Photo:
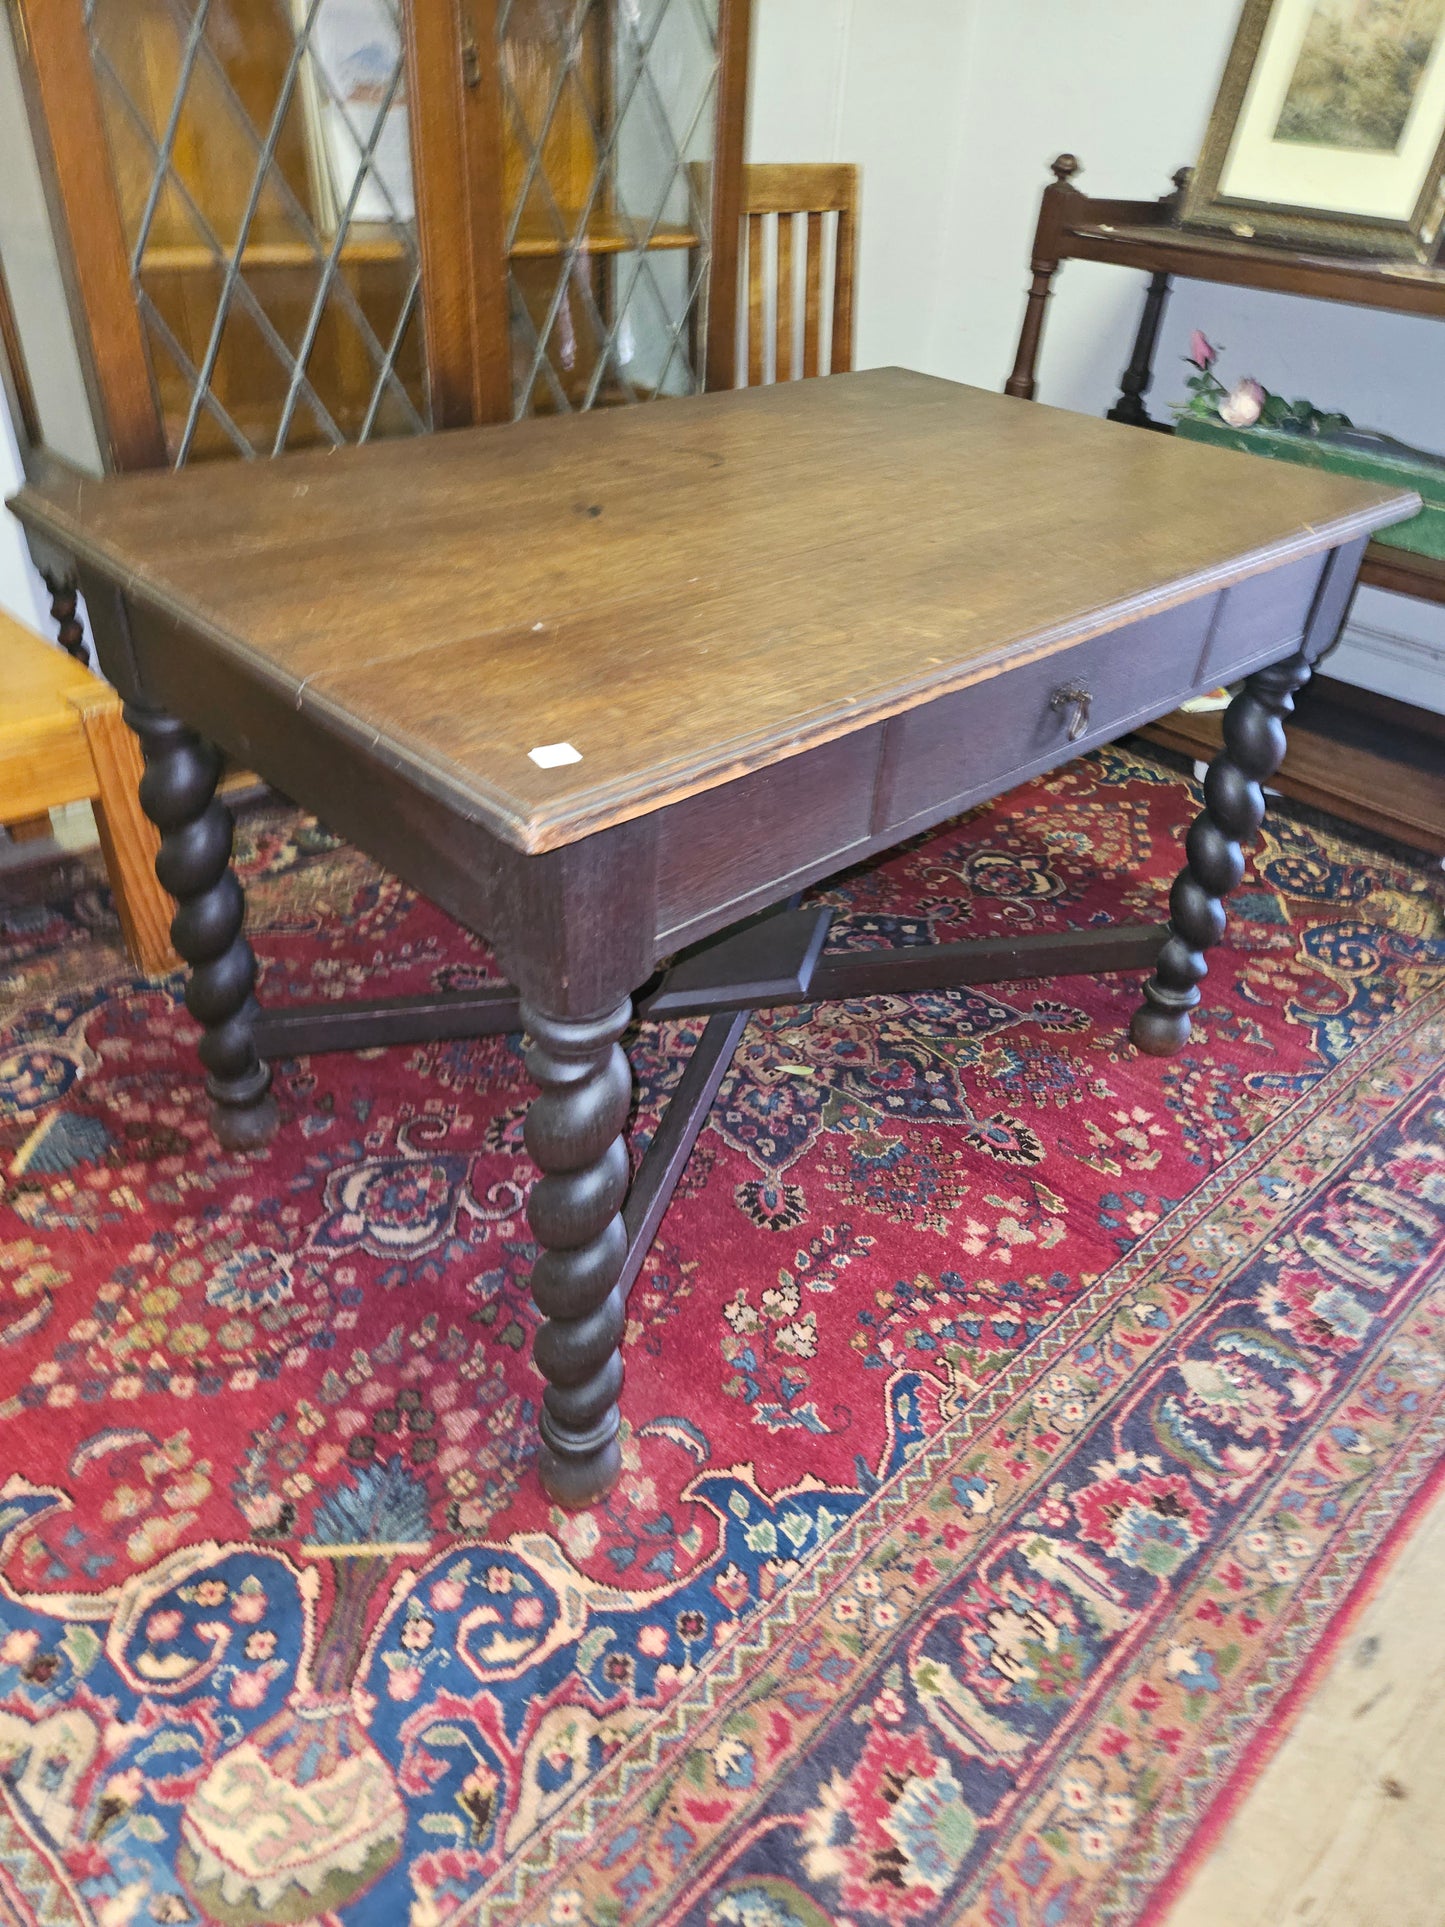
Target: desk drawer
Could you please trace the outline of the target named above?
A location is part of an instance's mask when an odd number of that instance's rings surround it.
[[[877,832],[938,820],[973,801],[1001,792],[1033,767],[1045,767],[1119,735],[1134,723],[1164,711],[1196,686],[1218,599],[1210,595],[1022,666],[891,720],[875,817]],[[1069,739],[1081,708],[1065,700],[1062,692],[1075,688],[1088,693],[1087,713],[1077,737]]]

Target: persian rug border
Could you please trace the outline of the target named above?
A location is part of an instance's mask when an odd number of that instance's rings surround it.
[[[1422,1452],[1435,1448],[1435,1463],[1374,1548],[1324,1632],[1315,1642],[1297,1673],[1190,1832],[1188,1844],[1151,1888],[1142,1912],[1136,1916],[1135,1927],[1160,1927],[1194,1878],[1243,1803],[1290,1736],[1306,1702],[1354,1631],[1363,1613],[1377,1595],[1420,1520],[1445,1491],[1445,1457],[1438,1454],[1433,1435],[1420,1442]]]
[[[1417,1040],[1445,1015],[1445,985],[1430,991],[1332,1067],[1242,1150],[1206,1180],[1032,1341],[1015,1364],[993,1378],[860,1507],[749,1628],[704,1662],[697,1677],[595,1780],[556,1813],[510,1861],[487,1880],[456,1917],[457,1924],[502,1919],[492,1908],[519,1904],[577,1848],[591,1842],[620,1804],[637,1795],[696,1725],[753,1680],[766,1659],[822,1605],[871,1540],[938,1483],[949,1465],[976,1444],[981,1433],[1066,1346],[1107,1313],[1229,1194],[1247,1187],[1273,1157],[1371,1077],[1378,1063],[1398,1056],[1406,1039]],[[1411,1086],[1390,1092],[1386,1108],[1393,1117],[1429,1079],[1425,1068]],[[1326,1187],[1353,1152],[1351,1146],[1322,1170],[1309,1196]],[[1291,1218],[1306,1208],[1308,1196],[1293,1195],[1286,1206]],[[1210,1284],[1217,1289],[1234,1261],[1218,1270]],[[1296,1637],[1304,1636],[1305,1615],[1291,1621]],[[1127,1381],[1112,1390],[1111,1400],[1123,1394]],[[1282,1627],[1276,1648],[1292,1629]]]

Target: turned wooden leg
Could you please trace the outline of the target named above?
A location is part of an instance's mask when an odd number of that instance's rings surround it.
[[[1074,208],[1083,198],[1073,184],[1073,177],[1081,171],[1081,165],[1073,154],[1062,154],[1050,165],[1054,179],[1043,195],[1031,259],[1031,278],[1014,367],[1006,381],[1004,392],[1011,397],[1034,400],[1036,393],[1036,370],[1047,306],[1061,258],[1060,243]]]
[[[1115,405],[1107,411],[1106,419],[1141,427],[1164,429],[1166,425],[1155,421],[1148,413],[1143,399],[1152,382],[1154,358],[1160,326],[1171,283],[1168,273],[1157,272],[1151,275],[1146,291],[1144,304],[1130,362],[1121,379],[1121,393]]]
[[[632,1013],[628,998],[609,1014],[583,1021],[550,1017],[523,1002],[521,1016],[529,1040],[526,1064],[539,1089],[525,1120],[525,1143],[541,1172],[528,1201],[529,1222],[542,1249],[533,1268],[530,1289],[547,1322],[537,1332],[533,1357],[547,1383],[541,1419],[540,1473],[545,1490],[563,1506],[583,1507],[610,1491],[620,1470],[618,1398],[624,1373],[619,1347],[625,1326],[625,1296],[618,1283],[629,1246],[621,1209],[628,1188],[629,1164],[623,1135],[631,1094],[631,1070],[618,1041]]]
[[[1171,890],[1169,933],[1131,1025],[1131,1041],[1148,1055],[1169,1056],[1182,1047],[1190,1033],[1190,1013],[1200,1002],[1199,984],[1208,972],[1204,953],[1221,939],[1227,922],[1222,899],[1238,884],[1245,868],[1241,840],[1256,835],[1266,813],[1261,783],[1277,770],[1285,754],[1284,718],[1293,711],[1293,694],[1308,681],[1311,670],[1302,654],[1250,676],[1223,716],[1224,747],[1208,768],[1204,783],[1205,806],[1186,836],[1187,863]]]
[[[269,1067],[257,1054],[252,1029],[259,1013],[253,994],[256,971],[255,957],[243,934],[245,897],[230,864],[234,827],[230,811],[215,793],[221,767],[220,752],[177,719],[147,706],[132,704],[123,713],[143,744],[146,767],[140,785],[141,806],[162,834],[155,874],[177,904],[170,937],[190,969],[184,1002],[204,1029],[200,1045],[217,1137],[230,1149],[256,1149],[268,1142],[278,1125]]]
[[[42,577],[51,595],[51,615],[57,626],[57,639],[64,650],[75,659],[88,667],[89,659],[84,630],[78,611],[78,592],[76,584],[53,572],[49,572]]]
[[[1031,265],[1031,278],[1026,300],[1025,313],[1013,368],[1005,383],[1004,393],[1012,397],[1033,400],[1036,395],[1036,370],[1047,306],[1059,264],[1057,260],[1035,260]]]

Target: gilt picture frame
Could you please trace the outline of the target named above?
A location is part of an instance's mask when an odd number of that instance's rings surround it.
[[[1265,242],[1430,264],[1440,255],[1445,216],[1445,0],[1246,0],[1200,155],[1180,211],[1183,225]]]

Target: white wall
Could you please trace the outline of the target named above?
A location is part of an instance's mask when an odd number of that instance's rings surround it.
[[[763,161],[854,159],[864,170],[857,309],[859,366],[895,362],[996,389],[1012,364],[1039,195],[1055,153],[1072,149],[1086,164],[1082,184],[1093,193],[1141,198],[1167,190],[1172,170],[1196,157],[1240,0],[755,0],[749,157]],[[1439,323],[1185,282],[1176,286],[1160,346],[1152,404],[1157,414],[1182,393],[1180,355],[1190,327],[1199,326],[1228,350],[1226,366],[1429,446],[1445,448],[1445,334]],[[1142,276],[1075,261],[1059,274],[1039,371],[1044,400],[1099,413],[1114,399],[1141,301]],[[1445,612],[1377,591],[1364,591],[1331,672],[1445,711]],[[0,605],[32,623],[45,607],[12,519],[0,520]],[[11,481],[14,451],[0,423],[0,485]],[[0,59],[0,107],[14,97]]]
[[[1195,159],[1237,18],[1236,0],[906,0],[756,0],[750,159],[854,159],[863,166],[861,242],[857,297],[859,366],[896,362],[997,389],[1013,362],[1039,196],[1055,154],[1072,150],[1086,165],[1081,184],[1095,194],[1142,199],[1168,191],[1173,170]],[[1360,421],[1445,450],[1445,332],[1438,323],[1195,283],[1178,283],[1170,302],[1150,405],[1157,415],[1182,394],[1182,349],[1194,325],[1225,346],[1227,370],[1344,410]],[[1040,366],[1040,397],[1055,404],[1099,413],[1114,400],[1139,313],[1143,276],[1073,261],[1058,276]],[[1330,673],[1445,711],[1445,611],[1369,589],[1360,593],[1348,635],[1331,661]]]
[[[63,287],[38,168],[30,138],[8,16],[0,14],[0,244],[15,320],[26,350],[36,403],[49,445],[84,466],[99,469],[99,458],[74,341],[68,324]],[[52,637],[48,592],[32,565],[19,523],[0,510],[0,610]],[[0,384],[0,501],[23,480],[15,429]]]
[[[0,611],[48,637],[55,629],[48,616],[49,596],[31,561],[23,533],[17,521],[8,513],[0,513]],[[0,501],[15,491],[23,480],[19,451],[3,392],[0,388]]]

